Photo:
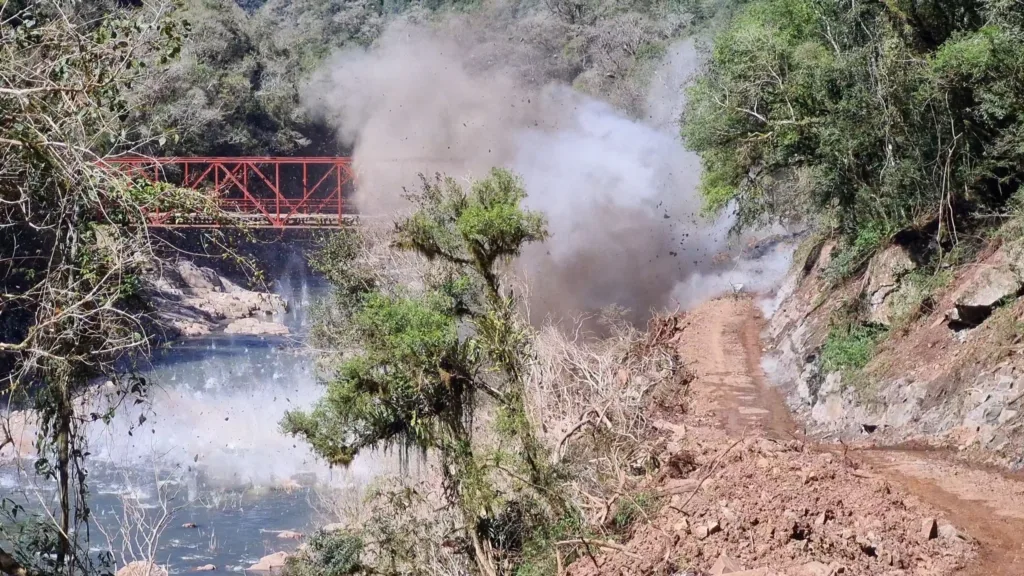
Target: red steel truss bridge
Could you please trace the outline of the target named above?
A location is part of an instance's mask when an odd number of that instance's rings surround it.
[[[106,159],[105,163],[134,177],[143,177],[158,182],[167,182],[202,191],[214,199],[218,207],[233,219],[241,221],[250,226],[319,228],[340,226],[349,220],[344,199],[345,194],[355,184],[351,158],[342,157],[116,157]],[[210,215],[151,211],[147,215],[153,227],[214,227],[220,224]]]

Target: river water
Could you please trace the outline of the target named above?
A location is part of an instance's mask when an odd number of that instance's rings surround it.
[[[330,470],[314,457],[302,441],[280,433],[279,422],[286,410],[309,406],[323,393],[314,376],[313,359],[304,344],[310,302],[326,289],[305,276],[277,282],[275,290],[289,301],[289,311],[277,319],[290,327],[292,337],[258,337],[217,335],[177,342],[156,354],[146,375],[151,385],[149,403],[121,408],[111,424],[93,423],[89,429],[89,483],[94,520],[90,543],[95,550],[113,549],[118,561],[146,557],[154,550],[156,559],[173,573],[191,572],[200,565],[214,564],[219,572],[240,571],[267,554],[296,547],[299,541],[279,538],[279,530],[307,533],[320,524],[334,520],[319,503],[323,488],[364,484],[373,478],[375,469],[368,459],[358,460],[346,471]],[[54,487],[29,472],[0,468],[0,493],[35,508],[54,499]],[[152,543],[153,525],[165,526],[156,543]]]

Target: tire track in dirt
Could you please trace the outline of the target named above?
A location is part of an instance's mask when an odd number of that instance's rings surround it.
[[[773,439],[788,440],[795,438],[796,427],[778,390],[765,384],[766,380],[760,362],[761,349],[760,332],[764,322],[758,310],[749,300],[729,298],[707,304],[715,307],[715,313],[709,316],[714,320],[705,327],[708,345],[707,350],[700,356],[695,368],[714,389],[712,403],[726,431],[733,436],[749,435],[758,432]]]
[[[941,452],[888,449],[870,446],[847,450],[832,444],[817,444],[814,449],[831,452],[840,452],[859,461],[874,472],[918,499],[948,514],[950,519],[978,541],[982,549],[975,564],[964,572],[964,576],[1024,576],[1024,479],[997,471],[980,469],[953,461]],[[704,327],[707,345],[699,354],[695,369],[715,388],[711,400],[716,414],[728,434],[734,436],[749,435],[757,431],[770,437],[785,438],[800,438],[787,406],[776,388],[768,384],[760,364],[762,351],[760,337],[764,321],[752,300],[728,299],[707,304],[716,307]],[[801,438],[812,445],[814,438]]]

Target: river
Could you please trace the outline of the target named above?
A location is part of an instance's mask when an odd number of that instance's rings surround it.
[[[94,551],[113,549],[117,559],[127,561],[152,555],[172,573],[184,573],[206,564],[216,565],[217,572],[240,571],[267,554],[296,547],[300,541],[280,538],[279,530],[307,533],[320,524],[336,520],[321,501],[322,489],[364,484],[373,478],[376,468],[368,458],[358,459],[348,471],[331,470],[318,461],[301,441],[282,434],[278,424],[286,410],[309,406],[323,393],[314,376],[314,360],[304,344],[309,325],[308,311],[312,300],[325,292],[325,286],[304,274],[290,274],[275,283],[275,290],[289,302],[289,311],[277,319],[290,327],[292,337],[255,337],[218,334],[174,343],[155,354],[146,376],[151,385],[148,403],[120,408],[111,424],[93,423],[88,430],[90,503],[94,517],[90,544]],[[0,488],[4,495],[38,509],[43,502],[53,502],[54,487],[28,471],[0,468]],[[153,527],[162,524],[164,528],[155,542]]]

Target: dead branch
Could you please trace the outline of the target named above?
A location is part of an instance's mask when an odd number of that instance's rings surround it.
[[[556,546],[569,545],[581,545],[613,550],[623,553],[633,558],[640,559],[640,556],[630,551],[623,546],[613,542],[597,541],[581,538],[556,542]]]
[[[687,499],[679,507],[669,505],[674,510],[682,513],[684,509],[699,491],[705,482],[716,470],[718,462],[730,451],[746,438],[742,436],[734,442],[728,447],[717,455],[710,464],[707,472],[702,477]]]

